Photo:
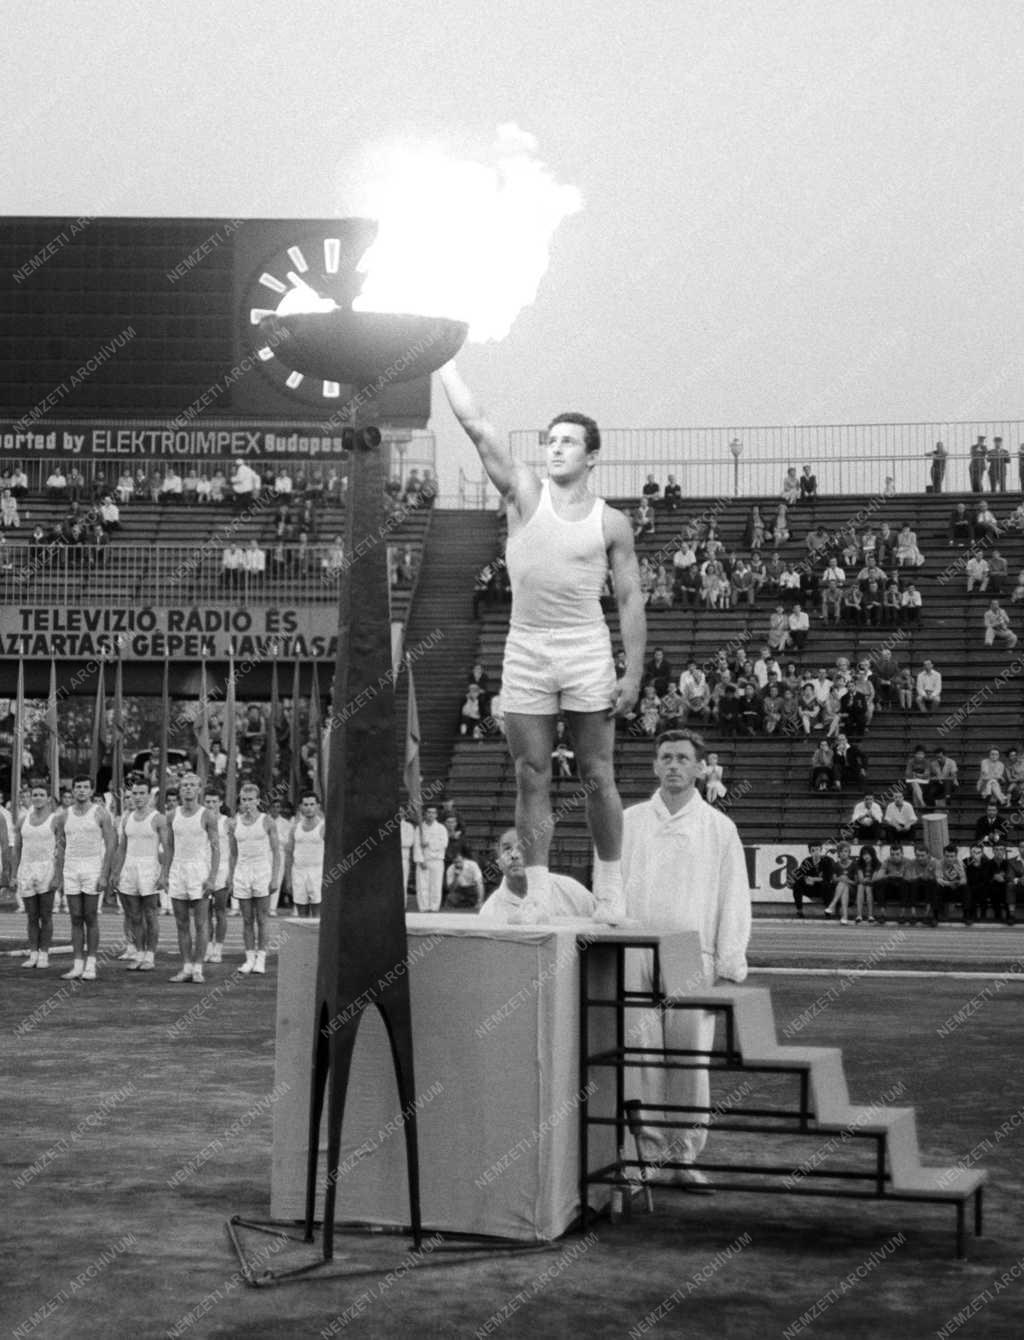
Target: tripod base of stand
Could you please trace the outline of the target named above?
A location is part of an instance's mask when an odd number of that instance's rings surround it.
[[[399,1253],[397,1239],[412,1239],[413,1228],[384,1227],[367,1223],[343,1222],[335,1224],[335,1243],[339,1238],[352,1248],[325,1260],[315,1239],[307,1242],[302,1221],[257,1220],[234,1214],[226,1223],[227,1233],[237,1257],[242,1278],[250,1288],[266,1288],[313,1279],[340,1279],[369,1280],[417,1269],[437,1269],[495,1259],[510,1254],[535,1254],[554,1251],[560,1245],[554,1242],[525,1242],[424,1229],[425,1238],[418,1248],[410,1245]],[[272,1243],[258,1251],[248,1240],[249,1233],[261,1235]],[[272,1259],[277,1265],[272,1269],[265,1264]],[[316,1221],[315,1230],[322,1231],[322,1223]]]

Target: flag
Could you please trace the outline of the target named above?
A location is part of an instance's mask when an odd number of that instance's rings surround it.
[[[50,685],[46,717],[46,724],[48,732],[48,756],[51,793],[58,801],[60,796],[60,772],[59,761],[60,753],[57,684],[55,660],[51,656]]]
[[[229,666],[225,710],[225,746],[228,758],[225,789],[225,803],[230,814],[235,815],[237,800],[236,686],[233,654],[229,653]]]
[[[19,656],[12,767],[12,786],[11,807],[14,825],[16,829],[19,821],[18,803],[22,782],[22,769],[24,745],[25,688],[24,681],[24,660]]]
[[[298,801],[302,791],[306,789],[306,779],[303,772],[301,754],[300,708],[301,704],[301,662],[296,658],[293,668],[290,733],[290,779],[291,801],[297,812]]]
[[[204,788],[208,780],[211,751],[208,706],[208,686],[206,661],[204,656],[201,663],[200,695],[197,713],[194,722],[197,745],[197,773]]]
[[[322,803],[325,798],[325,774],[322,732],[322,710],[316,662],[311,662],[312,673],[308,727],[308,736],[315,746],[315,762],[313,780],[313,788]]]
[[[160,730],[158,793],[159,808],[163,810],[166,804],[167,776],[169,761],[169,732],[170,710],[169,681],[169,659],[165,656],[163,665],[161,718],[161,732]]]
[[[408,681],[407,722],[404,773],[404,780],[410,804],[418,821],[420,814],[421,794],[420,747],[420,730],[412,667],[407,663],[406,670]]]
[[[279,706],[278,665],[276,653],[272,659],[271,682],[271,697],[265,749],[265,792],[268,802],[274,790],[277,761],[277,741]]]
[[[124,736],[123,663],[119,652],[116,660],[112,728],[112,766],[111,789],[117,800],[120,814],[124,812]]]
[[[95,785],[106,753],[106,705],[105,682],[105,658],[101,657],[99,662],[92,728],[90,760],[90,772]]]

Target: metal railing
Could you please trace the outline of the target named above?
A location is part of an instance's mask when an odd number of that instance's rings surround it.
[[[0,602],[25,606],[173,606],[225,600],[235,607],[335,603],[345,561],[330,544],[278,545],[261,551],[266,565],[263,572],[225,567],[223,545],[217,542],[194,545],[156,545],[113,543],[96,552],[89,546],[71,546],[57,542],[38,546],[8,542],[0,555]],[[411,583],[396,576],[399,558],[408,546],[401,542],[387,544],[393,592],[410,591]],[[414,578],[419,556],[414,554]]]
[[[992,421],[646,429],[602,429],[602,450],[592,483],[600,495],[611,498],[638,497],[648,473],[663,486],[670,472],[681,486],[683,497],[780,497],[786,469],[810,464],[822,495],[881,494],[888,477],[896,493],[922,493],[931,482],[930,457],[936,442],[941,440],[949,453],[943,486],[946,491],[966,491],[969,487],[967,467],[969,447],[982,434],[989,447],[998,436],[1011,454],[1006,483],[1014,492],[1022,487],[1017,465],[1018,444],[1024,446],[1024,419]],[[543,435],[538,430],[515,430],[508,436],[512,455],[538,468],[544,465]],[[465,507],[492,505],[485,492],[483,504],[474,502],[480,489],[467,477],[464,488]],[[739,443],[739,455],[734,455],[729,444]]]

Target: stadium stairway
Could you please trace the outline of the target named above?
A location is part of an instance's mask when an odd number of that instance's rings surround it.
[[[477,656],[480,629],[473,617],[472,596],[475,576],[497,553],[499,520],[495,512],[462,510],[433,508],[405,635],[405,649],[412,659],[421,737],[420,762],[423,789],[448,782],[453,745],[458,739],[458,718],[468,674]],[[398,729],[404,750],[408,682],[404,675],[399,678],[396,712]],[[494,676],[501,659],[486,666]]]
[[[724,1024],[718,1049],[709,1054],[711,1069],[740,1074],[788,1075],[798,1082],[799,1100],[794,1108],[730,1105],[724,1112],[711,1109],[719,1137],[730,1129],[757,1134],[759,1145],[775,1137],[824,1138],[812,1155],[786,1163],[788,1142],[780,1147],[779,1162],[727,1160],[694,1164],[712,1178],[712,1185],[724,1193],[735,1191],[951,1204],[956,1212],[957,1258],[965,1257],[965,1210],[973,1200],[975,1236],[981,1236],[983,1188],[988,1174],[979,1168],[925,1166],[921,1161],[914,1108],[877,1102],[867,1106],[851,1102],[841,1052],[837,1047],[782,1045],[778,1042],[770,989],[744,986],[693,987],[704,979],[698,939],[694,933],[661,936],[658,954],[662,990],[650,1000],[658,1010],[705,1009],[714,1012]],[[586,1051],[581,1060],[581,1087],[592,1066],[632,1067],[643,1061],[643,1051],[620,1041],[614,1050]],[[640,1159],[620,1158],[618,1164],[587,1180],[613,1182],[646,1166]],[[616,1036],[628,1039],[628,1005],[642,1002],[620,988],[615,1004],[620,1016]],[[694,1053],[659,1053],[664,1068],[693,1066]],[[644,1116],[645,1124],[673,1127],[673,1110],[665,1107]],[[590,989],[583,1008],[606,1007],[614,1001],[595,995]],[[622,1123],[621,1113],[617,1118],[583,1116],[585,1126]],[[624,947],[631,935],[625,928],[615,934]],[[871,1157],[862,1160],[856,1152],[867,1143]],[[664,1169],[681,1169],[683,1164],[666,1162]],[[581,1167],[589,1169],[585,1152]]]

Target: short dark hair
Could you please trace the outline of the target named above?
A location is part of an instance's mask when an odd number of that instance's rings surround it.
[[[84,774],[79,774],[72,778],[71,786],[73,787],[80,783],[86,783],[93,786],[93,778]]]
[[[690,742],[693,747],[697,761],[703,760],[706,753],[706,748],[703,736],[699,732],[686,728],[663,731],[657,737],[655,743],[656,756],[664,744],[680,742]]]
[[[600,431],[596,422],[593,418],[576,411],[571,411],[555,415],[549,422],[547,429],[548,433],[553,426],[559,423],[569,423],[584,428],[584,448],[589,453],[597,452],[601,447]]]

